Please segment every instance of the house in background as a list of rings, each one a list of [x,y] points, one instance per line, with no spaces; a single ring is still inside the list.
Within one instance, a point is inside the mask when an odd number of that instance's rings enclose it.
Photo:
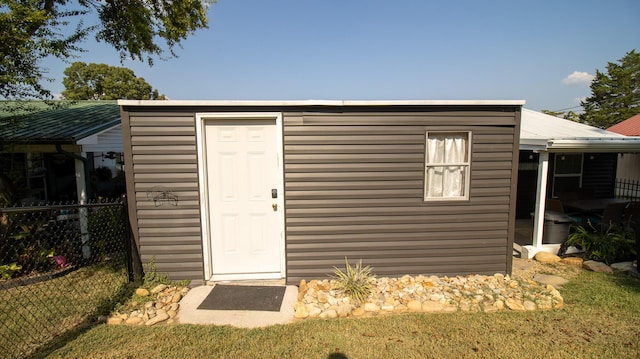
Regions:
[[[520,122],[522,101],[144,101],[120,100],[130,222],[143,263],[153,258],[158,270],[169,274],[171,279],[186,279],[198,282],[223,280],[285,278],[287,283],[297,283],[300,279],[327,278],[334,266],[343,267],[346,258],[372,266],[378,275],[431,274],[510,273],[514,232]]]
[[[516,250],[520,251],[523,257],[531,258],[538,251],[557,252],[560,244],[543,243],[543,225],[547,198],[559,198],[568,193],[587,196],[591,198],[607,198],[614,197],[616,176],[617,158],[620,153],[640,153],[640,138],[627,136],[523,108],[520,141],[520,152],[518,178],[518,218],[525,219],[533,213],[533,238],[525,245],[515,245]]]
[[[68,201],[85,201],[90,194],[86,192],[91,189],[93,197],[101,193],[115,195],[124,191],[124,184],[119,189],[112,179],[122,170],[122,141],[119,108],[115,101],[84,101],[62,102],[55,101],[52,106],[40,102],[26,103],[31,109],[21,114],[11,109],[20,105],[17,103],[3,102],[0,117],[0,131],[2,138],[0,149],[0,166],[2,173],[12,179],[17,190],[14,201],[25,203]]]
[[[620,183],[620,189],[621,195],[625,195],[640,199],[640,153],[636,152],[622,153],[618,156],[617,177]],[[640,113],[607,129],[609,131],[628,136],[640,137]]]

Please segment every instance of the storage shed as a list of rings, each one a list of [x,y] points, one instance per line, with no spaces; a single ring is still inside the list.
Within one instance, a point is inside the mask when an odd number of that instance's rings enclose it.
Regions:
[[[327,278],[334,266],[343,267],[346,259],[372,266],[376,275],[432,274],[439,275],[507,273],[511,272],[521,109],[524,101],[148,101],[120,100],[130,221],[143,263],[153,259],[159,272],[168,273],[171,279],[188,279],[194,282],[253,279],[285,278],[287,283],[296,283],[301,279]]]

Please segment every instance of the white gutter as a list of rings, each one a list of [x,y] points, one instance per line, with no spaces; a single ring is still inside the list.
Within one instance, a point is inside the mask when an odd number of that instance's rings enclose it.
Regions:
[[[554,152],[640,152],[640,138],[636,137],[625,137],[621,138],[601,138],[579,139],[550,139],[547,144],[547,150]]]

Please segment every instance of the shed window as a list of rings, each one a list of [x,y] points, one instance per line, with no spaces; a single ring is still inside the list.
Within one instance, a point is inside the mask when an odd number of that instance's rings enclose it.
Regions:
[[[470,147],[471,132],[426,132],[426,139],[425,164],[425,182],[424,199],[429,201],[434,200],[461,200],[468,199],[470,170]]]

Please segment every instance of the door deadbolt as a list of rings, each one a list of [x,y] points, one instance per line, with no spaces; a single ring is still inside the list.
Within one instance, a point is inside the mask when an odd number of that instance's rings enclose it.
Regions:
[[[278,206],[277,203],[273,203],[272,205],[273,211],[277,211]]]

